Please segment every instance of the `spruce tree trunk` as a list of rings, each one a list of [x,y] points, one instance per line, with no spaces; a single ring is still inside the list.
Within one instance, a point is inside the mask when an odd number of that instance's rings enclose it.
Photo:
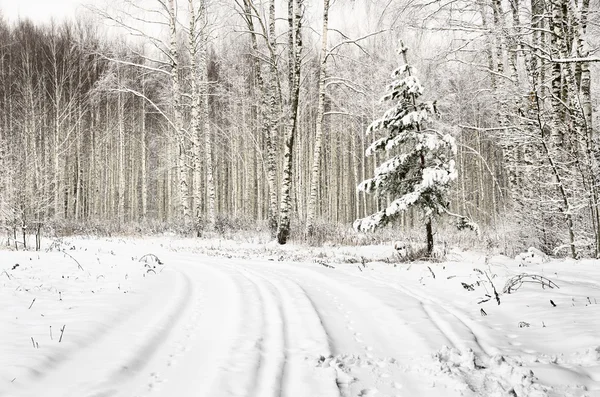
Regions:
[[[433,233],[432,224],[432,219],[428,217],[426,224],[426,230],[427,250],[427,256],[430,257],[432,256],[434,247]]]
[[[434,244],[432,226],[432,220],[431,216],[427,216],[426,225],[427,256],[431,256],[432,255]],[[425,169],[426,163],[425,157],[422,152],[420,155],[421,173]],[[405,65],[408,65],[406,50],[402,51],[403,60]],[[416,102],[415,95],[411,94],[412,105],[416,108]],[[417,131],[421,130],[420,124],[417,124]],[[410,77],[411,73],[409,68],[408,73]]]

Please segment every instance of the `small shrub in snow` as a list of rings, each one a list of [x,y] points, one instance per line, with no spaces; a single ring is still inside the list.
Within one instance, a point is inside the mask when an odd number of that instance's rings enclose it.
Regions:
[[[394,245],[397,260],[402,263],[419,261],[440,262],[446,259],[446,251],[438,248],[434,249],[432,253],[429,253],[427,248],[424,244],[403,242],[395,242]]]
[[[518,254],[515,259],[519,261],[523,264],[538,264],[545,263],[549,261],[549,256],[544,253],[538,249],[534,248],[535,247],[530,247],[526,252]]]

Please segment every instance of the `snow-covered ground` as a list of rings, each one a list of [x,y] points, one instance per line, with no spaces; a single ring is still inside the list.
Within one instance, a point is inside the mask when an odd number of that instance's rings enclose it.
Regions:
[[[515,259],[470,252],[450,251],[444,263],[396,263],[393,245],[358,247],[323,247],[280,246],[255,238],[241,241],[180,239],[165,237],[142,239],[67,239],[46,252],[0,251],[0,396],[255,396],[259,397],[374,396],[600,396],[600,267],[597,261],[548,260],[534,250]]]

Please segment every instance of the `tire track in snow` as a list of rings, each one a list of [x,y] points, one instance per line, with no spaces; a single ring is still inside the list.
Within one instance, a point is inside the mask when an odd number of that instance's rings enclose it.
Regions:
[[[354,344],[358,343],[372,348],[371,354],[388,355],[389,351],[376,347],[387,341],[394,349],[397,356],[403,356],[412,357],[417,348],[425,350],[430,347],[425,339],[421,336],[420,332],[411,328],[406,318],[401,318],[394,308],[388,305],[385,300],[379,299],[370,292],[358,287],[352,283],[343,282],[342,273],[336,273],[334,279],[314,270],[300,267],[291,267],[284,270],[298,274],[302,277],[309,277],[310,282],[304,282],[305,288],[325,313],[320,315],[324,318],[328,318],[327,313],[331,312],[342,315],[343,320],[350,326],[344,330],[351,335],[336,335],[335,340],[341,341],[345,340],[344,344]],[[426,314],[417,298],[407,295],[410,300],[405,300],[406,317],[420,316],[425,318]],[[404,350],[399,347],[397,334],[399,330],[403,331],[402,337]],[[334,346],[333,354],[348,353],[339,351],[342,346]],[[372,323],[380,323],[382,327],[374,327]],[[358,342],[355,338],[356,333],[360,333]],[[331,328],[340,328],[338,325]],[[354,351],[359,354],[363,352]]]
[[[186,306],[191,290],[190,279],[179,273],[172,273],[172,280],[166,284],[169,288],[160,289],[151,297],[150,302],[146,302],[128,317],[112,327],[100,338],[68,357],[52,371],[48,373],[43,381],[27,390],[27,396],[87,396],[112,396],[118,394],[118,388],[138,375],[146,363],[174,327]],[[118,346],[128,346],[129,348],[121,350],[114,350]],[[143,329],[136,328],[143,323]],[[85,367],[85,372],[80,371]],[[130,332],[137,329],[135,333]]]
[[[265,326],[265,306],[262,295],[254,282],[232,267],[220,264],[217,266],[207,265],[212,269],[226,274],[235,285],[236,292],[240,300],[239,320],[236,326],[236,334],[231,337],[227,357],[219,367],[214,380],[206,393],[200,394],[208,397],[231,396],[254,396],[258,387],[260,369],[263,365],[263,359],[261,355],[265,341],[263,337]],[[228,316],[232,314],[226,312],[222,315]]]
[[[260,295],[263,306],[263,331],[260,341],[260,365],[257,372],[256,386],[252,395],[259,397],[279,397],[281,393],[287,358],[286,348],[287,350],[286,330],[287,326],[281,305],[271,285],[245,268],[236,270],[247,279],[252,282]]]
[[[469,348],[480,354],[487,356],[493,355],[499,353],[498,349],[487,343],[482,336],[485,332],[480,326],[463,314],[441,301],[432,297],[420,293],[411,288],[379,279],[374,277],[368,277],[356,276],[394,289],[412,297],[420,301],[425,311],[439,330],[444,333],[453,346],[463,350]],[[460,335],[468,335],[467,340]],[[458,321],[447,318],[449,317]]]
[[[418,305],[421,311],[432,324],[438,329],[445,339],[445,343],[458,348],[471,348],[476,351],[487,355],[494,354],[498,351],[494,347],[482,341],[481,335],[484,331],[465,315],[454,310],[444,303],[435,299],[419,293],[408,287],[382,280],[378,278],[352,274],[347,272],[341,272],[336,275],[338,280],[345,278],[351,282],[345,283],[340,283],[337,287],[339,291],[340,285],[351,287],[360,292],[369,296],[379,302],[380,305],[388,307],[398,319],[402,321],[402,319],[397,312],[394,307],[390,306],[385,299],[381,299],[376,296],[381,288],[374,289],[375,292],[356,287],[352,279],[364,280],[359,285],[367,285],[364,281],[387,287],[413,299]],[[313,270],[301,269],[301,271],[313,273],[316,277],[324,277],[321,273]],[[461,326],[459,330],[453,325],[458,323],[448,320],[448,316],[456,319]],[[461,338],[461,330],[463,334],[471,335],[467,340]],[[439,344],[431,347],[437,348]]]
[[[398,395],[399,389],[404,393],[425,396],[439,396],[440,390],[434,389],[428,384],[424,384],[417,374],[408,372],[415,359],[426,355],[434,351],[416,330],[412,328],[389,307],[367,292],[351,284],[345,283],[309,269],[281,264],[276,267],[267,263],[252,269],[268,274],[268,278],[292,278],[305,289],[305,293],[312,300],[330,338],[335,341],[331,357],[322,357],[318,365],[322,368],[335,368],[338,373],[338,392],[340,396],[373,395]],[[425,318],[425,314],[419,302],[415,302],[415,309]],[[444,395],[453,395],[452,391],[444,390]],[[413,309],[405,314],[414,314]]]
[[[163,380],[160,388],[145,389],[135,394],[121,393],[125,396],[147,394],[151,391],[155,395],[168,397],[175,396],[203,396],[207,397],[252,396],[262,397],[259,381],[259,374],[265,364],[262,352],[270,340],[265,330],[266,323],[264,295],[256,281],[235,267],[212,263],[213,259],[195,255],[178,254],[175,259],[178,269],[192,278],[195,289],[203,289],[203,300],[202,313],[193,313],[188,316],[190,320],[198,323],[191,328],[189,323],[186,329],[194,329],[196,336],[188,338],[189,331],[176,341],[174,349],[156,365],[162,371],[154,370],[150,373],[150,384],[157,384],[156,374],[160,373]],[[168,360],[166,368],[164,362]]]
[[[125,397],[148,395],[170,397],[226,395],[228,384],[221,383],[220,395],[212,391],[221,379],[227,379],[224,374],[230,367],[232,343],[243,328],[244,300],[239,285],[239,280],[228,270],[206,264],[196,255],[175,254],[172,259],[172,266],[189,277],[193,286],[194,303],[187,311],[168,344],[161,351],[146,367],[146,384],[138,383],[137,388],[129,390],[120,390],[120,396]]]
[[[283,324],[285,346],[284,350],[285,360],[282,370],[282,375],[279,396],[290,397],[326,395],[331,396],[340,395],[336,382],[338,377],[337,370],[333,367],[328,371],[319,371],[314,365],[320,357],[328,357],[331,353],[330,341],[322,319],[319,315],[313,303],[300,285],[289,277],[271,273],[265,274],[258,270],[245,268],[244,272],[261,280],[257,281],[269,290],[270,296],[277,304]]]
[[[533,371],[522,367],[520,360],[502,356],[497,348],[484,340],[490,340],[482,326],[478,325],[465,314],[458,311],[444,302],[416,291],[412,288],[392,283],[376,278],[357,276],[362,279],[372,281],[383,286],[389,287],[419,300],[433,322],[454,344],[454,348],[445,346],[434,354],[434,362],[425,365],[426,371],[440,379],[441,375],[454,380],[454,389],[464,395],[465,389],[478,395],[498,395],[547,397],[547,388],[537,383]]]

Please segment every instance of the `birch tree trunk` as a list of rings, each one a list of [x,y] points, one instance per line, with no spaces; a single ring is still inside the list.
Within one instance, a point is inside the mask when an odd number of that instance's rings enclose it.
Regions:
[[[557,147],[562,144],[564,136],[563,121],[564,109],[562,89],[563,82],[562,65],[555,61],[552,66],[552,101],[553,115],[552,144]],[[564,54],[562,52],[564,36],[562,27],[563,17],[563,0],[551,0],[552,20],[551,28],[552,30],[551,39],[551,53],[554,58],[562,58]]]
[[[193,179],[193,214],[196,225],[196,232],[198,237],[200,234],[200,224],[202,211],[201,204],[201,199],[202,193],[201,188],[202,184],[201,163],[201,133],[200,126],[201,120],[200,116],[201,110],[201,98],[199,86],[200,73],[197,65],[198,49],[198,18],[194,4],[194,0],[188,0],[188,4],[190,23],[188,35],[188,45],[190,60],[191,78],[191,116],[190,133],[192,137],[192,157]]]
[[[119,92],[117,95],[118,141],[118,183],[117,194],[118,198],[117,211],[119,226],[120,227],[124,224],[125,220],[125,150],[124,111],[123,94]]]
[[[207,209],[207,229],[213,229],[216,221],[216,191],[214,178],[213,161],[213,147],[211,135],[209,97],[210,93],[208,75],[208,20],[206,2],[208,0],[200,0],[200,14],[199,19],[202,23],[200,37],[200,44],[199,65],[201,80],[201,89],[200,93],[201,103],[201,110],[205,142],[205,165],[206,169]]]
[[[292,173],[292,158],[294,141],[297,129],[300,79],[302,47],[301,25],[303,0],[288,0],[288,45],[289,57],[288,61],[289,97],[290,104],[288,124],[285,139],[283,173],[281,188],[281,198],[277,239],[279,244],[285,244],[289,238],[290,232],[291,193]]]
[[[177,18],[174,0],[168,0],[168,4],[170,39],[170,48],[169,48],[171,67],[170,69],[172,86],[174,121],[178,150],[177,154],[178,162],[178,195],[180,211],[178,215],[186,226],[190,221],[189,194],[189,189],[187,177],[185,137],[183,127],[183,122],[181,94],[181,90],[179,78],[179,62],[177,44]]]
[[[51,44],[51,54],[53,87],[54,91],[53,100],[54,109],[53,120],[53,165],[54,207],[54,218],[58,219],[62,218],[61,195],[61,191],[62,169],[60,160],[61,140],[61,122],[62,92],[59,83],[58,46],[56,42],[57,38],[53,36],[53,41]]]
[[[591,75],[589,62],[583,62],[579,64],[579,74],[578,78],[581,97],[581,104],[584,121],[584,131],[586,146],[587,163],[589,164],[591,180],[591,204],[590,202],[592,223],[594,229],[596,250],[595,255],[598,259],[600,256],[600,195],[599,189],[600,183],[600,171],[599,167],[600,157],[600,151],[598,147],[598,138],[594,132],[593,125],[593,115],[591,85]],[[583,0],[580,7],[580,31],[578,35],[577,52],[577,56],[581,58],[589,56],[590,51],[585,36],[587,29],[590,0]]]
[[[144,223],[147,219],[148,209],[147,196],[148,198],[148,188],[147,165],[146,135],[146,101],[142,99],[140,109],[140,120],[141,124],[140,129],[140,158],[141,162],[140,166],[141,170],[141,219]],[[142,80],[142,89],[146,88],[144,83]]]
[[[324,115],[325,99],[325,87],[328,40],[327,42],[329,7],[329,0],[323,0],[323,4],[324,8],[323,12],[322,43],[320,59],[319,78],[319,86],[314,148],[312,169],[311,173],[309,199],[308,203],[306,232],[309,237],[313,235],[314,231],[314,225],[317,207],[318,186],[320,182],[321,169],[320,165],[322,145],[322,132]]]
[[[278,227],[277,212],[277,208],[278,200],[276,186],[277,173],[276,160],[278,146],[275,138],[278,127],[278,108],[277,104],[278,90],[278,76],[276,50],[276,35],[275,24],[276,20],[275,11],[275,0],[270,0],[269,5],[269,25],[268,40],[270,60],[269,87],[269,100],[268,123],[269,121],[268,135],[266,135],[267,157],[267,183],[269,191],[269,205],[268,218],[269,228],[273,237],[276,236]]]

